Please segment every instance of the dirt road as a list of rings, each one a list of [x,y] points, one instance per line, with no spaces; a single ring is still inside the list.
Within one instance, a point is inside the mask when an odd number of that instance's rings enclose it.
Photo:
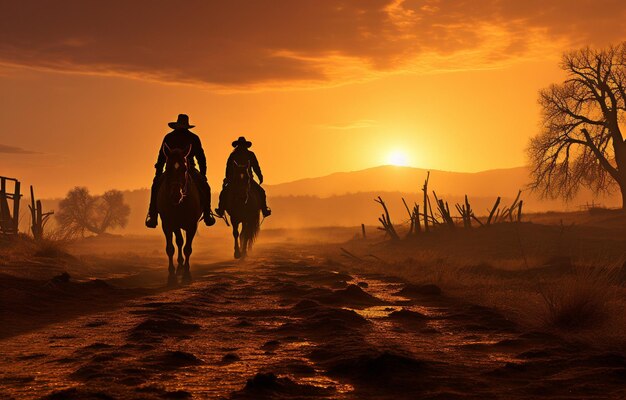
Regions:
[[[414,286],[383,277],[348,274],[338,264],[295,250],[275,250],[244,262],[216,263],[196,271],[194,284],[128,301],[120,308],[76,318],[0,341],[0,398],[97,399],[153,398],[296,399],[368,399],[611,398],[626,398],[626,360],[622,355],[596,351],[544,333],[524,331],[494,311],[451,300],[434,285]]]

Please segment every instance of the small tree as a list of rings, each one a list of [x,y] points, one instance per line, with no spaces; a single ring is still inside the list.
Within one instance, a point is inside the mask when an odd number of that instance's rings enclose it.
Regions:
[[[122,228],[126,226],[128,221],[128,217],[130,213],[130,207],[124,203],[123,192],[116,190],[111,190],[104,193],[99,200],[98,209],[99,219],[98,230],[98,234],[104,233],[107,229],[113,229],[118,227]]]
[[[68,192],[67,196],[59,203],[59,209],[56,215],[56,218],[64,235],[68,237],[80,236],[84,237],[86,232],[91,232],[97,234],[101,234],[105,232],[109,229],[126,226],[130,212],[130,208],[123,200],[123,193],[116,190],[112,190],[105,193],[101,196],[92,196],[86,187],[77,187]]]
[[[567,73],[567,78],[563,83],[553,85],[541,91],[539,102],[542,109],[542,133],[531,139],[528,152],[532,169],[532,188],[538,190],[542,195],[553,198],[562,197],[571,201],[582,185],[591,188],[594,193],[609,193],[618,188],[622,195],[622,208],[626,208],[626,143],[621,131],[624,122],[626,107],[626,43],[599,50],[587,48],[565,54],[560,67]]]

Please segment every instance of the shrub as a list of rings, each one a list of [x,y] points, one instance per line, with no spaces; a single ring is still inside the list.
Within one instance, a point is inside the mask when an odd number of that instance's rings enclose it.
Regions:
[[[545,321],[548,325],[565,330],[579,330],[593,327],[603,322],[610,315],[609,306],[615,295],[615,291],[610,274],[607,270],[590,268],[583,271],[578,271],[572,275],[563,277],[557,281],[552,281],[550,285],[540,284],[539,292],[544,301],[546,310]]]

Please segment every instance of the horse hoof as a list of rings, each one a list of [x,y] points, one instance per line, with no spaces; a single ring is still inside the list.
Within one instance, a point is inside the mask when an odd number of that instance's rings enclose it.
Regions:
[[[241,258],[241,253],[237,251],[234,254],[234,258],[237,259]]]
[[[192,281],[192,277],[190,272],[186,270],[182,277],[182,283],[187,284],[191,283]]]
[[[176,270],[176,275],[178,276],[182,276],[184,272],[184,267],[182,266],[178,266]]]
[[[168,286],[171,287],[177,286],[178,284],[177,276],[174,274],[169,274],[168,279]]]

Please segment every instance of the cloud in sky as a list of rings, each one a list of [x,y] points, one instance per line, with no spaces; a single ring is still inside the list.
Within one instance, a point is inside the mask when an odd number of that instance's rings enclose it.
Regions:
[[[330,1],[308,0],[190,0],[183,2],[168,0],[113,0],[98,2],[79,0],[0,0],[0,64],[85,73],[111,74],[163,81],[232,87],[315,85],[362,79],[378,74],[403,70],[425,70],[482,68],[571,46],[603,45],[626,38],[626,4],[621,0],[524,0],[344,0]]]
[[[0,154],[41,154],[36,152],[28,150],[23,149],[23,148],[11,146],[0,144]]]

